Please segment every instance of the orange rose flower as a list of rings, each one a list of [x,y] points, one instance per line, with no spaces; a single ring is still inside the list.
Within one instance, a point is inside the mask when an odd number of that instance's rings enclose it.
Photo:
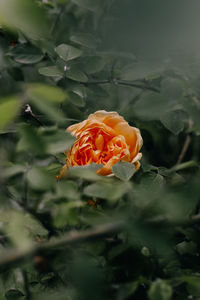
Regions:
[[[69,166],[81,166],[88,165],[92,163],[103,164],[103,167],[96,172],[100,175],[107,175],[112,174],[112,166],[120,161],[130,162],[134,164],[137,171],[141,165],[139,161],[143,155],[138,151],[141,149],[143,141],[139,129],[131,126],[116,112],[108,112],[101,110],[89,115],[88,119],[79,123],[68,127],[66,130],[74,136],[78,138],[70,150],[66,154],[66,164],[62,169],[59,176],[56,178],[61,179]]]

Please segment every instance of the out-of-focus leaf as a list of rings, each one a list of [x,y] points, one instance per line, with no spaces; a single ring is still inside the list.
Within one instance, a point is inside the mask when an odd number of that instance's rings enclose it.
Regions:
[[[63,113],[61,112],[63,111],[58,111],[58,107],[57,107],[51,103],[46,101],[42,101],[42,99],[36,98],[31,102],[33,102],[36,107],[37,107],[39,111],[43,112],[45,115],[49,117],[49,121],[54,121],[58,123],[63,123],[65,122],[65,118]]]
[[[183,82],[180,81],[180,79],[174,78],[164,78],[162,81],[161,88],[161,92],[165,95],[171,99],[177,99],[181,97],[183,92],[183,86],[184,88]]]
[[[86,56],[81,60],[82,68],[86,73],[87,74],[91,74],[96,73],[102,70],[105,65],[105,61],[101,57],[97,56]]]
[[[80,195],[78,189],[78,185],[73,181],[68,181],[64,180],[66,181],[58,181],[56,187],[57,196],[66,198],[71,201],[75,201],[80,200]]]
[[[25,227],[25,221],[23,213],[10,211],[8,212],[1,212],[2,216],[1,219],[4,224],[4,229],[13,243],[16,247],[23,250],[28,249],[32,246],[32,242],[30,237]],[[10,219],[12,219],[12,222],[10,222]]]
[[[187,254],[191,254],[195,255],[197,252],[197,245],[192,241],[188,242],[184,241],[176,245],[176,249],[178,252],[178,253],[182,255]]]
[[[169,104],[167,100],[164,96],[160,94],[151,93],[147,92],[149,93],[144,93],[140,99],[133,105],[134,113],[139,117],[142,119],[147,120],[158,120],[161,118],[162,114],[169,110]]]
[[[49,26],[43,10],[37,5],[35,1],[29,0],[30,1],[22,0],[0,0],[0,23],[14,30],[18,30],[23,32],[27,36],[32,39],[49,38]]]
[[[125,162],[121,161],[113,165],[112,170],[115,176],[122,180],[127,181],[132,177],[136,170],[134,164],[127,162]]]
[[[101,182],[97,183],[94,183],[84,188],[84,194],[88,196],[114,201],[120,198],[127,192],[130,187],[128,184],[122,183],[106,183]]]
[[[171,170],[174,171],[179,171],[190,168],[198,167],[198,163],[197,162],[192,160],[192,161],[185,162],[174,166]]]
[[[28,45],[26,46],[17,46],[12,49],[8,54],[8,55],[13,56],[14,60],[19,63],[24,64],[33,64],[37,63],[42,60],[43,56],[44,56],[42,52],[37,48],[33,46]]]
[[[50,117],[50,120],[53,120],[60,123],[64,121],[64,114],[60,111],[58,111],[58,106],[54,105],[61,102],[63,102],[67,97],[67,93],[62,90],[59,87],[46,85],[36,83],[38,84],[31,84],[27,86],[27,94],[30,98],[32,101],[34,105],[36,105],[39,110]]]
[[[81,7],[95,12],[97,10],[98,10],[100,4],[98,0],[72,0],[72,2]]]
[[[84,204],[83,202],[79,201],[72,201],[74,202],[65,203],[61,204],[55,208],[54,209],[53,213],[54,225],[59,228],[59,227],[63,227],[67,225],[77,225],[79,222],[77,211],[77,209],[83,206]]]
[[[8,290],[5,294],[5,296],[6,300],[23,300],[25,299],[25,295],[20,291],[15,289],[12,289]]]
[[[189,294],[195,297],[200,297],[200,277],[198,276],[193,275],[189,276],[183,276],[182,280],[185,282],[186,282],[188,293],[189,291]]]
[[[79,33],[81,34],[77,34],[70,37],[70,40],[75,43],[79,44],[85,47],[92,48],[96,48],[100,41],[97,38],[90,34],[86,33]]]
[[[42,75],[52,77],[62,77],[64,73],[64,71],[61,71],[57,66],[53,65],[54,66],[43,67],[39,68],[38,72]]]
[[[56,178],[46,170],[42,168],[36,167],[32,167],[27,174],[27,179],[29,183],[32,188],[40,191],[51,190],[53,186],[54,186],[56,182]]]
[[[102,180],[102,177],[96,174],[96,171],[102,167],[102,165],[100,164],[91,164],[89,165],[77,167],[70,167],[68,171],[69,171],[69,176],[75,177],[79,177],[84,179],[86,180],[93,181]]]
[[[44,135],[43,139],[47,145],[47,152],[52,154],[63,153],[70,148],[73,144],[75,140],[75,139],[70,133],[63,131],[59,131],[59,130],[53,134]]]
[[[35,153],[39,155],[43,155],[46,151],[46,145],[44,141],[40,135],[38,133],[35,128],[25,124],[21,126],[20,131],[21,138],[17,146],[17,150],[20,151],[25,151],[29,150],[31,153]]]
[[[159,65],[157,66],[154,64],[148,62],[144,62],[144,63],[140,61],[141,62],[136,62],[127,64],[123,67],[120,73],[121,74],[121,78],[125,80],[134,80],[143,79],[150,80],[158,78],[161,76],[164,68],[162,68],[164,67]]]
[[[6,211],[1,211],[0,215],[1,217],[1,222],[3,222],[3,227],[5,231],[9,236],[12,241],[17,247],[21,249],[25,249],[30,247],[32,246],[32,242],[35,238],[38,235],[43,236],[47,236],[48,232],[37,220],[28,213],[21,212],[17,211],[9,211],[4,210]],[[10,222],[10,219],[12,219],[12,222]]]
[[[20,107],[20,103],[19,99],[15,96],[11,96],[9,97],[0,99],[0,130],[4,129],[6,125],[12,121],[16,116],[19,111]]]
[[[40,83],[31,83],[33,84],[28,84],[27,87],[26,92],[27,92],[29,97],[33,99],[41,99],[42,101],[57,102],[63,102],[68,97],[67,93],[60,88],[56,86],[42,84]]]
[[[184,111],[178,110],[174,110],[176,111],[171,111],[164,113],[160,119],[160,120],[164,126],[168,129],[173,133],[176,135],[177,135],[182,131],[183,131],[187,115]]]
[[[82,51],[72,46],[66,44],[63,44],[59,45],[59,46],[55,48],[55,50],[62,60],[66,61],[72,60],[82,55]]]
[[[4,172],[4,176],[10,178],[8,177],[17,176],[15,175],[23,174],[26,170],[27,169],[26,166],[14,164],[15,165],[10,166],[6,168],[5,168]]]
[[[148,295],[150,300],[168,300],[172,299],[172,290],[171,286],[164,281],[165,280],[158,279],[152,283],[149,292],[148,290]]]

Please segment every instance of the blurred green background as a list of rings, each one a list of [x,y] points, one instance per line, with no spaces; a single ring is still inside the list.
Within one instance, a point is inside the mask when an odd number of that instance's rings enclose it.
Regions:
[[[127,300],[136,299],[165,300],[200,299],[199,225],[200,221],[199,209],[200,107],[200,72],[199,1],[176,0],[172,1],[147,0],[0,0],[0,225],[0,300],[7,300],[71,300],[108,299]],[[140,128],[143,139],[141,169],[136,174],[133,164],[121,163],[115,165],[113,178],[96,176],[98,166],[70,168],[65,179],[57,182],[56,177],[65,161],[64,151],[68,151],[75,139],[64,131],[67,126],[86,119],[88,115],[100,109],[118,112],[130,125]]]

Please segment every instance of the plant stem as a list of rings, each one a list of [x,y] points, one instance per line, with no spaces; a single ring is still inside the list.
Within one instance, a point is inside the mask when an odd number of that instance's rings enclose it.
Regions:
[[[189,132],[186,137],[181,151],[177,161],[176,165],[180,164],[183,160],[188,149],[191,141],[190,130],[191,130],[193,125],[193,121],[191,120],[189,120]]]
[[[56,248],[62,247],[66,246],[71,245],[85,241],[89,241],[105,236],[115,233],[120,231],[125,224],[121,222],[116,222],[114,223],[109,223],[97,226],[96,228],[90,229],[83,231],[72,231],[62,236],[43,243],[34,244],[27,249],[23,249],[15,250],[17,249],[6,250],[4,256],[2,253],[0,260],[0,269],[4,269],[16,263],[33,256],[39,253]]]
[[[109,79],[105,80],[92,80],[85,83],[86,85],[95,84],[108,84],[123,85],[137,88],[145,90],[149,90],[157,93],[161,92],[155,87],[150,86],[142,82],[141,84],[139,80],[137,80],[134,82],[124,80],[112,79]]]

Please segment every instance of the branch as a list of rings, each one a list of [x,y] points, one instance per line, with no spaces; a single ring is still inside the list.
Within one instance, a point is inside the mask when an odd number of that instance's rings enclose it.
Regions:
[[[191,120],[189,120],[189,133],[187,135],[181,151],[177,161],[176,165],[180,164],[183,160],[186,153],[189,147],[191,141],[190,130],[192,129],[193,121]]]
[[[0,269],[4,269],[12,266],[12,265],[32,257],[43,252],[53,250],[56,248],[60,248],[80,243],[80,242],[91,241],[99,238],[108,236],[112,234],[117,233],[125,227],[125,223],[121,221],[122,222],[116,222],[104,224],[100,225],[95,228],[82,231],[76,231],[74,230],[62,236],[43,243],[38,244],[34,243],[27,249],[17,249],[5,250],[5,254],[2,253],[0,259]],[[146,222],[150,225],[154,224],[155,225],[159,225],[164,224],[174,226],[188,226],[195,225],[200,223],[200,214],[197,214],[188,219],[179,221],[170,220],[164,217],[153,218]]]
[[[37,116],[33,113],[30,105],[28,104],[26,104],[25,108],[24,113],[34,119],[39,125],[43,127],[44,125],[43,124]]]
[[[112,79],[109,79],[105,80],[95,80],[89,81],[85,83],[86,85],[89,84],[108,84],[123,85],[137,88],[145,90],[149,90],[157,93],[161,92],[155,87],[150,86],[143,83],[139,83],[139,81],[133,82],[124,80]]]
[[[182,162],[185,155],[187,151],[191,141],[191,136],[188,134],[186,137],[186,138],[181,151],[176,164],[178,165],[179,164]]]
[[[24,112],[25,114],[35,120],[40,126],[45,127],[43,123],[40,120],[32,111],[32,109],[30,105],[28,104],[26,104]],[[62,165],[64,165],[66,164],[55,155],[52,154],[51,156],[54,157],[55,160]]]
[[[190,217],[191,218],[187,218],[180,220],[175,220],[168,218],[164,216],[155,217],[148,220],[148,223],[151,225],[165,225],[169,227],[170,226],[174,228],[175,227],[180,227],[180,226],[184,227],[188,227],[193,225],[197,225],[200,224],[200,214],[197,214]]]
[[[15,249],[9,250],[5,250],[6,254],[2,254],[0,258],[0,269],[4,269],[16,263],[20,262],[33,256],[44,251],[71,245],[86,241],[90,241],[102,237],[115,233],[119,232],[123,228],[124,224],[123,222],[116,222],[114,223],[109,223],[97,226],[96,228],[90,229],[83,231],[72,231],[62,236],[43,243],[30,245],[32,246],[27,249],[21,249],[17,250]]]

